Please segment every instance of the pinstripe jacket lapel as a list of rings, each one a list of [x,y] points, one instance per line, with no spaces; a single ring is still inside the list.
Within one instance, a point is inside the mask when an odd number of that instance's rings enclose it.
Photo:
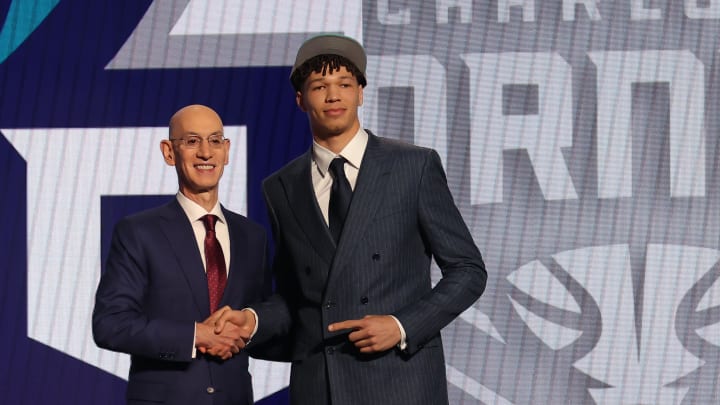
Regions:
[[[353,250],[353,244],[361,240],[385,196],[389,192],[387,180],[392,170],[393,161],[374,134],[367,130],[369,137],[367,147],[362,162],[351,204],[334,259],[328,282],[329,286],[342,272],[343,264]]]
[[[334,242],[320,210],[313,188],[311,174],[311,149],[292,163],[288,171],[284,172],[280,179],[285,190],[289,205],[293,209],[293,214],[315,250],[328,264],[328,269],[332,262],[335,251]]]

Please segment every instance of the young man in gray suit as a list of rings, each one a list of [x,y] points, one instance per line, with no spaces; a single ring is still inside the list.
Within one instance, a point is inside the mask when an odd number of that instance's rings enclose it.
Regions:
[[[284,360],[292,361],[290,388],[291,404],[364,404],[448,404],[448,395],[440,330],[479,298],[487,284],[483,260],[451,196],[439,156],[435,151],[380,137],[361,127],[358,115],[365,84],[366,55],[361,45],[349,37],[322,34],[305,42],[299,50],[291,75],[298,107],[307,114],[313,137],[312,148],[264,181],[264,191],[276,243],[274,267],[278,292],[267,302],[248,311],[227,311],[216,325],[216,332],[221,331],[226,321],[258,327],[254,342],[286,334],[288,351]],[[434,288],[431,284],[430,268],[433,257],[444,275]]]

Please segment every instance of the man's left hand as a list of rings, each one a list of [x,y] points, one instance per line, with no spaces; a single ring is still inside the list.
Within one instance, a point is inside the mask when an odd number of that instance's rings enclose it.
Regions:
[[[391,316],[385,315],[368,315],[361,319],[355,320],[348,320],[331,324],[327,327],[330,332],[334,332],[346,329],[351,329],[352,331],[348,336],[350,341],[359,349],[361,353],[373,353],[382,352],[391,349],[399,343],[401,338],[401,333],[396,321]]]

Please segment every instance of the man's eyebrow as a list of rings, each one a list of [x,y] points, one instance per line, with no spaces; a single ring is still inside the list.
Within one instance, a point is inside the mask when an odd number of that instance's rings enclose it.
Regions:
[[[312,83],[325,81],[327,79],[326,76],[322,76],[314,79],[312,79],[307,83]],[[348,75],[343,75],[338,77],[339,80],[343,80],[352,79],[354,78],[354,75],[350,74],[346,74]]]
[[[197,136],[202,136],[198,133],[193,131],[189,131],[185,133],[184,134],[184,135]],[[207,136],[220,135],[224,135],[223,131],[215,131],[211,133]]]

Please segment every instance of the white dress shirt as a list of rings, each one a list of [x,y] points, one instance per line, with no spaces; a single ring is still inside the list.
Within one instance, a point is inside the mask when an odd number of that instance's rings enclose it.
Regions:
[[[230,243],[228,226],[219,204],[219,202],[208,212],[202,207],[179,192],[176,195],[177,200],[185,213],[192,226],[205,271],[207,271],[206,266],[204,243],[206,232],[205,226],[201,218],[209,213],[217,216],[218,220],[215,225],[215,229],[216,237],[220,243],[225,261],[226,275],[229,275],[230,261]],[[192,358],[196,357],[195,336],[193,340],[192,354]]]
[[[202,260],[203,266],[206,267],[204,243],[206,232],[205,226],[201,218],[208,214],[216,215],[219,218],[215,225],[215,229],[216,237],[220,243],[225,261],[226,275],[229,275],[230,261],[230,243],[228,226],[218,201],[209,212],[202,207],[179,192],[177,192],[177,199],[193,228],[197,244]]]
[[[361,163],[368,141],[368,134],[361,128],[352,139],[339,154],[336,154],[313,141],[313,155],[311,173],[312,171],[312,181],[315,194],[326,224],[329,224],[328,216],[330,195],[333,181],[332,177],[329,173],[329,166],[333,159],[338,156],[342,156],[347,160],[347,164],[344,165],[344,169],[352,190],[354,191]]]

